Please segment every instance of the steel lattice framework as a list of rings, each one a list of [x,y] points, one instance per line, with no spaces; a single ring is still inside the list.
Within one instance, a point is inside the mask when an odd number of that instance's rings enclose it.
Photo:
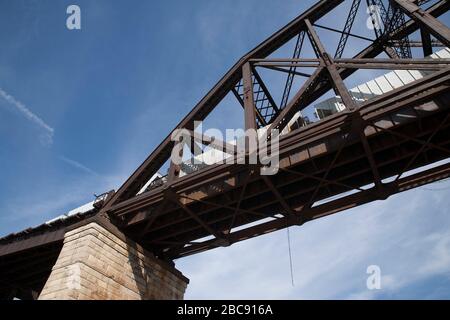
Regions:
[[[169,134],[142,164],[116,192],[110,192],[101,203],[100,215],[106,217],[136,241],[151,250],[160,258],[169,260],[230,244],[293,225],[300,225],[308,221],[376,200],[450,176],[450,164],[445,164],[428,169],[423,167],[449,158],[449,134],[450,62],[446,59],[427,59],[435,46],[450,47],[450,29],[436,18],[449,10],[450,2],[445,1],[367,0],[365,4],[360,0],[352,0],[346,21],[342,30],[321,25],[317,22],[337,9],[344,0],[320,1],[240,59],[174,129],[184,128],[193,132],[194,122],[205,119],[229,93],[233,94],[243,109],[245,128],[283,129],[294,115],[331,90],[342,100],[345,110],[315,123],[301,125],[280,138],[280,172],[273,176],[260,176],[257,165],[221,164],[197,167],[189,174],[180,177],[180,167],[172,163],[167,176],[152,182],[143,193],[138,193],[170,158],[174,143]],[[358,104],[350,94],[344,80],[359,70],[367,69],[406,70],[424,70],[428,72],[424,78]],[[381,25],[375,28],[375,38],[371,40],[351,32],[358,12],[367,6],[377,6]],[[279,104],[258,72],[260,68],[275,70],[287,75]],[[329,53],[317,32],[318,28],[341,34],[334,55]],[[364,39],[370,43],[362,51],[350,58],[342,58],[351,37]],[[271,54],[293,40],[295,44],[292,55],[285,58],[271,58]],[[302,50],[308,40],[315,53],[315,58],[303,58]],[[196,134],[194,138],[199,145],[211,143],[210,138]],[[423,58],[413,58],[411,48],[423,48]],[[299,89],[294,86],[294,77],[305,79]],[[421,35],[419,40],[408,39],[417,32]],[[408,170],[419,168],[414,174],[404,175]],[[376,58],[384,52],[388,58]],[[309,67],[312,73],[302,72]]]

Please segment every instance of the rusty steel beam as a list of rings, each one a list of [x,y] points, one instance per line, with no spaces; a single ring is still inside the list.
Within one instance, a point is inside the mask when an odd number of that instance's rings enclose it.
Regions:
[[[245,130],[252,129],[257,130],[256,119],[256,115],[255,111],[256,107],[255,105],[254,98],[252,73],[250,63],[246,62],[242,69],[243,77],[244,103],[245,125]]]
[[[218,209],[219,208],[222,206],[214,203],[209,202],[209,204],[215,205]],[[194,200],[196,199],[191,198],[191,200],[195,201]],[[413,154],[414,153],[410,153],[412,157]],[[206,213],[204,212],[202,213],[200,214],[202,214]],[[199,201],[202,202],[206,202],[204,201]],[[276,202],[277,202],[276,198],[275,201]],[[206,203],[208,203],[207,200]],[[233,209],[232,207],[231,209]]]
[[[417,30],[424,30],[446,45],[447,30],[434,18],[450,9],[447,1],[439,1],[426,10],[414,8],[403,0],[395,0],[386,13],[384,32],[374,40],[363,50],[352,59],[335,59],[331,57],[314,27],[333,28],[316,25],[316,21],[344,1],[321,1],[239,60],[230,70],[183,120],[177,127],[193,132],[193,120],[203,120],[228,93],[233,93],[244,108],[245,129],[255,129],[263,125],[271,129],[283,129],[292,116],[333,88],[346,107],[345,111],[317,123],[296,129],[280,138],[281,169],[279,174],[270,178],[251,174],[253,168],[229,163],[212,165],[181,177],[177,173],[181,170],[171,164],[168,182],[137,196],[138,191],[169,157],[174,143],[166,138],[100,210],[118,221],[121,228],[131,235],[140,234],[143,242],[155,251],[174,258],[229,244],[257,230],[270,231],[266,226],[277,225],[281,228],[293,224],[300,224],[326,212],[340,211],[352,201],[357,205],[390,195],[396,187],[395,183],[385,184],[383,179],[401,173],[396,181],[406,181],[401,176],[402,165],[406,169],[442,159],[448,146],[440,135],[448,130],[447,123],[436,125],[435,133],[429,132],[429,123],[445,113],[441,107],[426,117],[418,112],[414,107],[434,100],[438,101],[448,97],[450,81],[449,60],[400,59],[409,48],[408,36]],[[354,72],[361,69],[427,70],[436,72],[401,88],[357,105],[343,81]],[[268,68],[288,74],[279,108],[255,67]],[[401,122],[381,131],[373,127],[378,119],[394,116],[406,107],[418,115],[410,121],[421,126],[421,131],[409,135],[402,130],[409,122]],[[351,29],[361,1],[354,0],[336,52],[336,57],[341,58],[348,37],[353,36]],[[296,36],[297,40],[292,58],[272,58],[268,56]],[[317,59],[300,59],[304,35],[308,35]],[[359,196],[345,196],[337,201],[316,206],[317,201],[323,201],[326,197],[346,193],[354,188]],[[289,95],[295,75],[308,77],[305,82],[289,101]],[[276,220],[235,232],[232,229],[269,217]],[[398,146],[403,147],[412,143],[415,150],[397,149],[394,158],[382,159]],[[390,49],[392,59],[374,59],[381,51]],[[403,136],[391,146],[387,141],[394,136],[388,129]],[[422,36],[423,53],[430,51],[430,42]],[[300,174],[305,165],[315,166],[314,173]],[[310,67],[316,69],[311,75],[296,70],[300,67]],[[313,151],[316,143],[318,149],[301,160],[296,159],[301,153]],[[194,144],[209,138],[194,133]],[[361,167],[352,171],[342,164],[347,162]],[[271,105],[269,119],[264,104],[258,105],[263,100]],[[374,183],[375,187],[368,190],[363,189],[362,183]],[[306,184],[297,191],[294,187],[295,180]],[[210,236],[215,238],[198,244],[195,240]],[[407,11],[412,20],[405,21],[403,11]],[[415,161],[419,155],[427,156],[425,160]],[[161,206],[168,199],[172,206]],[[436,133],[439,141],[431,141]],[[276,217],[278,213],[285,214],[282,218]],[[339,159],[342,151],[346,159]],[[381,138],[382,146],[375,144]],[[349,149],[357,155],[348,155]],[[435,33],[441,33],[441,38],[437,38]]]
[[[240,211],[240,209],[241,203],[245,195],[248,184],[254,173],[255,172],[249,172],[247,177],[244,182],[240,193],[239,196],[233,215],[231,219],[230,225],[227,233],[230,233],[234,225],[236,217]]]
[[[162,237],[163,239],[167,237],[170,237],[174,234],[170,234],[164,233],[164,237]],[[291,196],[288,197],[290,198],[292,197],[296,195],[295,194],[297,194],[297,193],[289,195]],[[276,203],[277,201],[277,199],[275,199],[271,202]],[[411,152],[410,151],[409,156],[413,156],[413,153]],[[180,230],[178,229],[176,230],[178,230],[177,234],[180,234]],[[449,141],[448,143],[448,140],[446,144],[448,145]],[[184,231],[188,231],[190,230],[186,230]]]
[[[309,78],[311,75],[303,72],[296,71],[292,71],[284,68],[273,66],[267,66],[263,65],[259,67],[277,71],[294,75],[305,77]],[[285,107],[284,105],[283,109]],[[290,67],[293,68],[295,67]]]
[[[234,86],[238,82],[242,75],[241,70],[244,63],[254,58],[262,58],[267,56],[272,52],[287,42],[299,32],[303,28],[305,18],[314,22],[330,11],[343,1],[320,1],[315,5],[272,36],[242,58],[216,85],[183,120],[176,128],[191,128],[193,120],[203,120],[215,106]],[[173,144],[170,140],[170,134],[130,177],[106,204],[103,211],[107,211],[114,204],[134,196],[143,185],[169,157]],[[391,39],[399,38],[407,34],[414,32],[419,26],[414,21],[408,21],[401,30],[394,31],[390,36]],[[382,42],[376,41],[355,57],[372,57],[379,53],[383,47]],[[449,3],[446,1],[440,1],[425,11],[432,16],[437,16],[443,13],[448,9]],[[306,105],[311,99],[314,100],[320,95],[327,91],[327,84],[321,85],[308,97],[303,100]],[[343,69],[339,71],[344,78],[353,72],[348,69]]]
[[[195,131],[189,130],[186,131],[190,133],[190,135],[193,139],[195,141],[215,149],[223,152],[226,153],[234,154],[236,151],[236,145],[231,144],[227,142],[221,140],[215,137],[211,137],[201,133]]]
[[[413,48],[422,48],[429,45],[431,48],[436,47],[440,47],[442,48],[446,46],[439,41],[437,40],[431,40],[430,38],[430,42],[429,44],[425,43],[427,42],[427,39],[425,39],[425,41],[414,40],[410,40],[410,47]],[[425,57],[432,54],[433,52],[428,50],[429,54],[426,54],[427,50],[424,55],[424,57]],[[391,42],[393,46],[396,46],[397,45],[397,41],[395,40]]]
[[[318,85],[318,81],[324,69],[323,67],[318,67],[312,75],[306,81],[303,85],[301,89],[299,90],[291,101],[280,113],[274,120],[270,126],[268,130],[269,134],[274,128],[281,131],[287,123],[292,116],[298,111],[298,107],[300,104],[304,95],[305,95],[312,90]]]
[[[166,205],[169,200],[169,197],[165,197],[163,200],[154,211],[147,212],[143,212],[148,219],[145,226],[142,230],[139,235],[140,238],[144,237],[147,232],[152,226],[154,222],[158,217],[160,215],[161,215]]]
[[[295,66],[291,66],[288,71],[287,69],[288,74],[283,92],[282,99],[281,97],[280,109],[282,109],[286,107],[288,103],[295,75],[298,75],[302,73],[297,73],[297,67]],[[303,44],[305,36],[305,32],[303,29],[298,35],[292,58],[297,59],[300,57],[303,46]]]
[[[245,107],[243,98],[236,88],[237,87],[234,87],[230,90],[238,101],[242,108],[245,109]],[[263,116],[262,115],[259,110],[255,110],[256,114],[256,115],[258,118],[259,123],[260,123],[263,125],[267,125]]]
[[[358,11],[361,1],[362,0],[353,0],[350,9],[343,31],[342,31],[340,39],[335,53],[334,58],[341,58],[343,54],[348,38],[351,34],[350,33]]]
[[[300,215],[301,214],[303,215],[304,211],[309,209],[314,203],[320,189],[324,184],[324,181],[326,181],[331,170],[332,170],[340,156],[345,146],[349,140],[351,136],[349,133],[343,135],[343,140],[338,149],[331,162],[327,167],[327,168],[324,173],[321,180],[314,190],[308,201],[301,209]]]
[[[390,111],[394,108],[399,108],[408,103],[417,103],[422,99],[432,99],[432,96],[444,91],[448,89],[448,82],[450,75],[450,70],[445,69],[415,82],[392,91],[390,93],[367,102],[359,109],[364,118],[371,116],[377,116],[377,110],[385,108],[390,105]],[[199,184],[205,183],[205,178],[213,176],[216,181],[228,176],[233,165],[213,165],[206,170],[193,174],[189,177],[182,177],[172,186],[177,190],[182,190],[181,184],[185,184],[191,188],[196,186],[194,178],[197,178]],[[335,122],[340,119],[345,119],[346,114],[339,114],[335,117],[304,129],[303,134],[294,140],[312,141],[308,133],[315,135],[318,140],[323,139],[324,135],[317,135],[318,132],[332,132],[330,128],[342,126],[342,122]],[[153,197],[157,202],[159,198],[158,193],[162,187],[146,194],[142,194],[134,198],[113,207],[110,212],[120,212],[121,208],[133,208],[132,203],[136,203],[146,199],[151,200]],[[282,152],[284,143],[290,140],[288,135],[280,139],[280,152]],[[422,96],[419,100],[419,92],[423,92]],[[287,111],[286,108],[280,115]],[[134,207],[137,211],[140,207]]]
[[[402,10],[406,14],[418,23],[421,27],[425,29],[437,39],[442,42],[445,46],[450,47],[450,29],[444,24],[438,20],[429,13],[410,1],[402,0],[393,0]]]
[[[447,153],[448,153],[450,157],[450,149],[443,148],[437,145],[430,142],[424,141],[396,131],[392,130],[388,128],[384,128],[373,123],[371,123],[367,126],[370,126],[379,130],[388,132],[393,135],[397,136],[401,138],[416,142],[416,143]]]
[[[410,70],[429,70],[434,71],[450,66],[450,59],[438,59],[434,60],[430,59],[383,59],[361,58],[359,59],[335,59],[334,63],[338,68],[355,69],[386,69],[391,70],[395,69]],[[259,62],[254,64],[257,66],[269,68],[279,71],[287,72],[287,70],[282,68],[298,66],[307,66],[304,64],[299,63],[294,60],[285,59],[285,61],[272,61],[266,60],[266,62]],[[311,76],[307,74],[300,74],[303,76]]]
[[[348,185],[349,184],[342,183],[336,180],[324,179],[323,177],[319,177],[311,174],[308,174],[304,172],[295,171],[285,168],[280,168],[280,170],[285,171],[294,175],[298,175],[302,177],[311,179],[316,180],[325,184],[332,184],[349,189],[349,190],[356,189],[360,191],[364,191],[360,187],[356,187]]]
[[[423,49],[423,53],[424,57],[430,56],[433,52],[433,47],[430,33],[428,32],[423,28],[420,29],[421,37],[422,41],[421,46]]]
[[[196,120],[203,120],[232,89],[242,76],[242,67],[249,59],[266,57],[294,37],[303,27],[303,22],[306,17],[314,22],[322,17],[344,1],[342,0],[323,0],[318,2],[313,6],[241,58],[207,94],[175,128],[184,128],[193,129],[193,122]],[[136,170],[119,189],[104,207],[103,211],[105,211],[118,202],[128,199],[136,194],[148,180],[155,174],[162,164],[168,160],[173,146],[170,133],[141,165]]]
[[[162,239],[173,236],[177,234],[181,234],[180,230],[178,228],[176,233],[172,234],[170,234],[164,233]],[[385,190],[381,190],[381,193],[380,191],[376,191],[378,192],[378,196],[382,198],[385,197],[386,193]],[[297,191],[296,193],[289,195],[289,198],[295,197],[297,195]],[[279,201],[276,199],[272,201],[270,202],[276,204]],[[212,222],[216,223],[220,220],[215,220]],[[225,219],[226,220],[229,218],[227,217],[221,219],[221,220]],[[184,231],[189,231],[194,229],[188,229],[190,230],[186,230]],[[411,157],[413,154],[414,153],[410,153]],[[298,221],[300,220],[298,219],[297,219]],[[366,169],[365,171],[367,171]],[[195,229],[197,228],[193,228]],[[448,142],[447,143],[448,145]]]
[[[181,208],[193,219],[209,233],[215,237],[217,239],[224,239],[224,236],[220,234],[210,226],[206,223],[195,213],[191,210],[185,205],[181,202],[178,195],[172,191],[170,191],[168,195],[168,199],[176,204]]]
[[[266,98],[270,103],[270,106],[274,109],[275,115],[279,112],[279,108],[273,98],[271,94],[256,69],[252,67],[251,70],[257,82],[264,94]],[[267,123],[264,124],[267,125]]]
[[[355,59],[364,58],[373,58],[383,52],[384,48],[384,41],[377,40],[361,51],[354,57]],[[412,20],[408,20],[405,24],[401,29],[395,30],[387,37],[391,40],[401,38],[414,32],[419,29],[419,24]],[[434,17],[438,17],[446,12],[450,9],[450,1],[439,1],[431,6],[431,7],[425,10],[429,14]],[[304,99],[304,104],[302,105],[307,105],[322,95],[330,89],[332,89],[328,83],[324,83],[319,85],[314,92],[312,92],[310,96]],[[344,68],[339,70],[341,77],[344,79],[353,74],[357,70],[355,69]],[[300,109],[303,106],[299,106]]]
[[[277,199],[282,206],[285,211],[286,212],[282,214],[285,216],[297,216],[298,212],[292,209],[279,192],[272,182],[268,176],[262,176],[263,180]]]
[[[411,167],[414,162],[429,145],[432,139],[447,122],[447,121],[450,117],[450,112],[435,129],[431,135],[430,135],[426,141],[414,155],[410,160],[400,172],[395,180],[399,180],[404,173]]]
[[[308,31],[308,35],[310,39],[317,56],[321,59],[327,70],[333,87],[334,87],[336,94],[340,96],[345,106],[351,111],[355,109],[356,107],[355,103],[344,83],[331,56],[326,52],[325,48],[320,39],[315,31],[313,26],[309,20],[305,18],[305,23]]]
[[[379,194],[376,189],[372,189],[335,200],[329,202],[310,209],[304,212],[303,223],[365,204],[379,199]],[[429,183],[450,177],[450,164],[447,164],[431,169],[426,172],[421,172],[391,183],[386,186],[389,190],[391,195],[425,185]],[[299,224],[297,220],[290,217],[283,218],[274,220],[242,230],[237,231],[229,235],[229,239],[232,244],[285,228],[288,226],[294,226]],[[169,250],[168,255],[178,258],[194,254],[217,247],[212,241],[207,241],[203,243],[198,243],[192,246],[176,250]]]

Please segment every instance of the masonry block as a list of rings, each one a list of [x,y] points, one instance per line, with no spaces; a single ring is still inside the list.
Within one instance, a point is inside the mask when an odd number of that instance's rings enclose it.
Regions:
[[[170,265],[158,259],[131,240],[122,235],[118,236],[96,222],[92,222],[66,233],[63,247],[48,279],[39,297],[40,300],[75,300],[79,299],[90,300],[104,300],[108,299],[121,300],[174,299],[183,299],[186,288],[189,281],[183,274]]]

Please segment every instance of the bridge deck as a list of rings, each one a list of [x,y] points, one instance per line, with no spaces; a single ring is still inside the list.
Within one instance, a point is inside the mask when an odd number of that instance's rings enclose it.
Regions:
[[[448,158],[450,141],[448,91],[450,72],[444,70],[367,102],[354,112],[345,111],[306,127],[295,130],[280,139],[280,170],[277,175],[264,177],[259,175],[257,168],[235,164],[212,165],[196,172],[180,178],[169,186],[163,185],[110,208],[108,214],[117,217],[117,222],[130,236],[164,256],[175,258],[239,241],[294,224],[300,224],[312,219],[370,201],[381,199],[398,192],[402,183],[406,186],[410,178],[400,178],[390,182],[385,180],[411,170]],[[360,135],[363,129],[372,154],[366,154]],[[434,175],[435,171],[419,170],[423,176]],[[342,196],[325,204],[319,202],[338,195]],[[347,204],[330,211],[330,206],[337,203]]]

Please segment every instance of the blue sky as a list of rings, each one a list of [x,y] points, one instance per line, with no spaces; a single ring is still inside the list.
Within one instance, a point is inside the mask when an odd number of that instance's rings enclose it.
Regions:
[[[0,185],[0,235],[6,234],[36,225],[93,199],[93,194],[117,188],[225,72],[245,53],[315,2],[287,0],[282,3],[268,0],[186,1],[150,1],[98,0],[94,1],[2,0],[0,14],[0,163],[2,170]],[[178,267],[192,280],[185,298],[450,298],[450,248],[449,183],[445,182],[395,196],[384,202],[377,202],[291,229],[295,286],[291,285],[285,230],[241,243],[177,261]],[[222,128],[224,118],[238,126],[241,120],[239,106],[229,105],[212,117],[210,124]],[[66,9],[70,3],[81,6],[82,30],[70,31],[65,27]],[[382,290],[372,291],[366,289],[366,267],[372,264],[380,265],[382,272]],[[366,80],[361,76],[347,80],[349,86]],[[336,40],[336,36],[323,34],[329,44]],[[358,30],[360,34],[369,34],[370,30]],[[447,15],[441,19],[448,24],[450,20]],[[359,16],[361,23],[367,17]],[[358,51],[356,45],[350,51]]]

